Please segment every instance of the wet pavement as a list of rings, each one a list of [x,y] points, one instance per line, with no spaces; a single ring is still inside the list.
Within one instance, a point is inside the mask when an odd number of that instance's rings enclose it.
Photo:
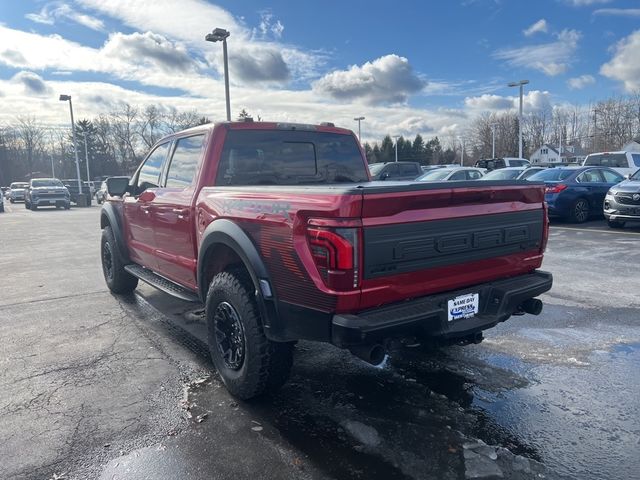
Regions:
[[[545,309],[541,317],[517,316],[487,332],[483,344],[426,353],[414,347],[390,358],[380,367],[373,367],[332,346],[299,342],[292,377],[281,391],[259,401],[239,402],[229,395],[210,368],[200,307],[178,301],[143,285],[130,297],[115,298],[106,291],[99,271],[97,209],[27,212],[17,209],[0,218],[0,270],[20,273],[5,278],[0,305],[0,336],[4,342],[0,356],[0,467],[7,478],[134,479],[268,478],[419,479],[512,478],[634,479],[640,469],[640,375],[639,259],[640,227],[610,232],[601,220],[580,227],[554,223],[544,267],[555,275],[554,290],[543,297]],[[46,268],[33,259],[47,258]],[[33,228],[32,237],[21,233]]]

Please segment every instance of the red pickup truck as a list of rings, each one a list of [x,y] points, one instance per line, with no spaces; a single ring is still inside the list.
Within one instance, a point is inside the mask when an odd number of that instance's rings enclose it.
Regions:
[[[209,345],[214,364],[231,394],[247,399],[285,383],[292,363],[293,344],[300,339],[333,343],[374,364],[382,361],[390,343],[410,339],[430,343],[479,343],[482,331],[521,313],[539,314],[543,304],[535,297],[551,288],[553,276],[540,270],[547,239],[548,223],[543,186],[522,181],[424,183],[372,181],[363,152],[353,132],[329,124],[313,125],[258,122],[227,122],[193,128],[167,137],[157,143],[131,178],[115,177],[107,180],[108,198],[101,211],[101,258],[107,286],[115,293],[132,292],[140,279],[176,297],[205,303]]]

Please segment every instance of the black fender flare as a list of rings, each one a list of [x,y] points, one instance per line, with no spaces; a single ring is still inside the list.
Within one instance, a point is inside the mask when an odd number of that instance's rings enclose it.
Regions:
[[[100,225],[102,229],[107,226],[110,226],[113,232],[116,242],[116,246],[119,253],[125,264],[130,262],[129,256],[124,237],[124,232],[120,215],[118,213],[112,204],[107,202],[101,208]]]
[[[256,247],[244,230],[234,222],[226,219],[217,219],[210,223],[203,233],[198,254],[197,275],[198,292],[202,302],[206,304],[206,299],[208,287],[205,283],[205,260],[208,250],[215,245],[225,245],[236,253],[248,271],[254,285],[259,309],[264,322],[265,333],[268,337],[272,337],[271,326],[277,323],[277,304],[270,275]],[[271,295],[266,299],[261,287],[260,280],[267,280]]]

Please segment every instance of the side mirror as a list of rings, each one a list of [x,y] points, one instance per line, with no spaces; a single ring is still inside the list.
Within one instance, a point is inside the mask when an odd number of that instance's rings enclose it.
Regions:
[[[129,177],[111,177],[106,180],[107,187],[107,191],[110,196],[116,196],[121,197],[128,191],[129,183]]]
[[[631,174],[626,174],[625,176],[624,174],[624,179],[627,180],[630,178]]]

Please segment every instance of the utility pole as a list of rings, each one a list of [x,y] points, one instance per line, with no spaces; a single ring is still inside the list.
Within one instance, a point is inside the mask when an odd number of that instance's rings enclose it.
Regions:
[[[87,175],[87,182],[91,181],[90,180],[89,161],[88,154],[87,139],[86,130],[83,131],[84,140],[85,152],[85,156]]]
[[[75,157],[77,178],[78,188],[79,194],[82,194],[82,184],[79,164],[77,143],[76,140],[76,133],[73,112],[71,96],[69,95],[62,94],[59,98],[60,101],[67,101],[69,102],[71,122]]]
[[[562,148],[563,142],[562,127],[560,128],[559,141],[559,158],[561,164],[562,162]]]
[[[226,109],[227,121],[231,121],[230,97],[229,90],[229,77],[228,62],[227,43],[227,39],[230,35],[230,32],[221,28],[215,28],[212,33],[205,35],[205,40],[213,42],[221,41],[223,45],[223,55],[224,73],[225,87]]]
[[[51,153],[50,156],[52,174],[52,178],[55,178],[54,161],[53,156]]]
[[[497,124],[498,123],[493,123],[491,124],[492,136],[492,159],[495,158],[495,128]]]
[[[360,117],[353,118],[355,119],[353,120],[358,122],[358,139],[360,143],[361,141],[361,121],[366,119],[365,118],[364,116],[360,116]]]
[[[518,130],[519,152],[519,158],[523,158],[523,152],[522,131],[523,109],[523,89],[524,85],[528,84],[530,80],[521,80],[518,82],[512,82],[507,85],[510,87],[519,87],[519,126]]]
[[[393,137],[395,140],[395,162],[398,162],[398,142],[399,135],[394,135]]]

